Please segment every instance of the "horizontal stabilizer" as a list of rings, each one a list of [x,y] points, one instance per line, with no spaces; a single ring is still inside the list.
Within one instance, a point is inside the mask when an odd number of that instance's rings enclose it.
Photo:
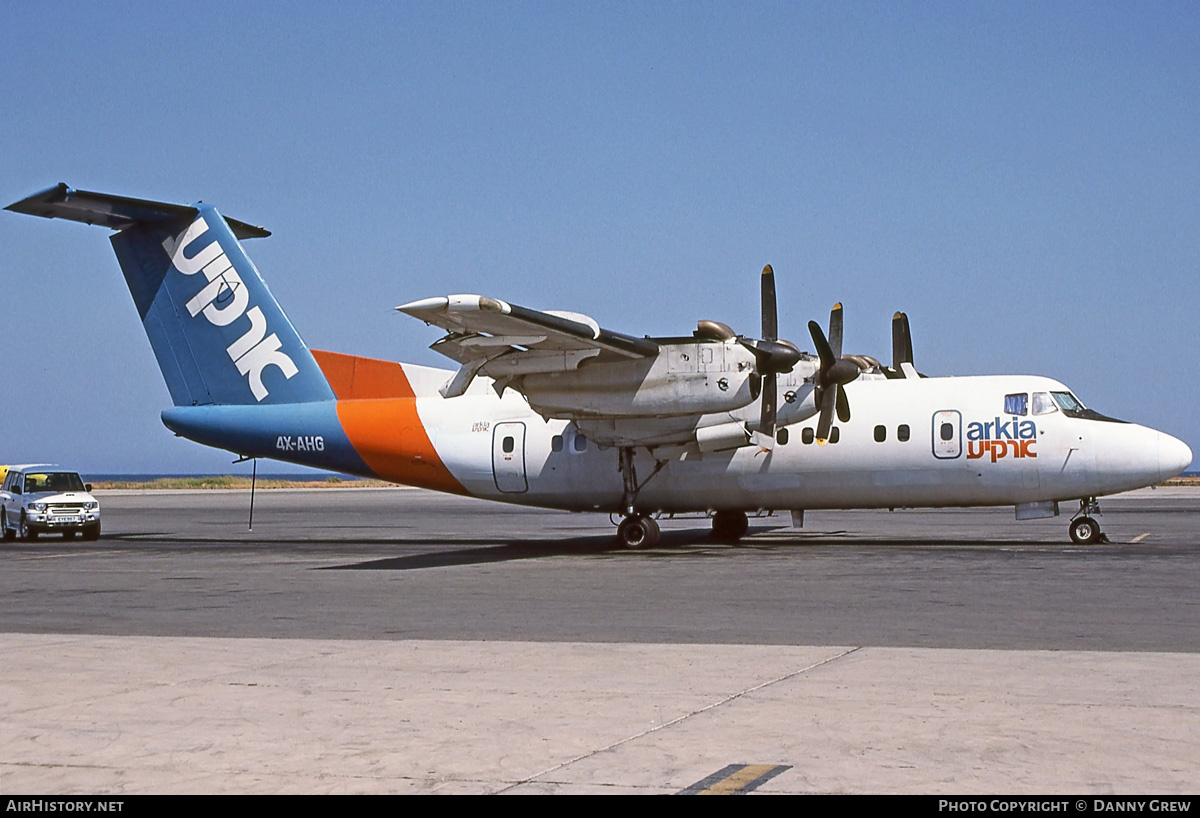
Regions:
[[[195,206],[166,203],[72,189],[63,182],[55,186],[8,206],[5,210],[48,218],[58,218],[107,227],[114,230],[122,231],[139,224],[149,224],[184,219],[194,219],[199,212]],[[224,217],[237,239],[267,237],[271,233],[263,228]]]

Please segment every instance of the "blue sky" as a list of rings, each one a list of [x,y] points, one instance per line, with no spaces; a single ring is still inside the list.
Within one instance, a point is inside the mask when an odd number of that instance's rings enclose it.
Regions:
[[[633,334],[686,335],[702,317],[758,332],[758,271],[770,262],[779,276],[781,333],[810,348],[805,325],[840,299],[846,306],[846,351],[890,356],[890,314],[909,312],[919,368],[931,374],[1034,373],[1060,378],[1094,409],[1175,433],[1200,452],[1195,321],[1200,285],[1200,5],[1193,3],[207,3],[15,3],[0,4],[0,196],[4,205],[54,184],[170,201],[215,203],[225,214],[274,231],[246,247],[299,332],[312,347],[444,366],[427,348],[438,332],[391,309],[427,295],[476,291],[532,307],[584,311],[608,328]],[[231,456],[173,438],[158,420],[169,399],[103,230],[0,212],[0,325],[6,335],[0,461],[56,460],[93,472],[228,471]]]

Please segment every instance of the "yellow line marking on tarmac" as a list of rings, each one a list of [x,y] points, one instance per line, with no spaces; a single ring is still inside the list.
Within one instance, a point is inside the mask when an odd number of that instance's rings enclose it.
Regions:
[[[713,776],[698,783],[684,792],[688,794],[705,795],[720,795],[743,794],[752,790],[769,779],[791,767],[783,765],[731,765]],[[694,789],[706,783],[709,784],[702,789]],[[715,781],[711,781],[724,773],[724,777]]]

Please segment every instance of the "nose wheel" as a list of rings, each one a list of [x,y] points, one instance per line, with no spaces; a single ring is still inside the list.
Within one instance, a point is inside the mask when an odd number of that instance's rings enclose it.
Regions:
[[[1080,501],[1080,508],[1068,527],[1071,541],[1077,544],[1092,544],[1109,541],[1107,537],[1102,531],[1099,524],[1092,515],[1101,513],[1098,501],[1094,498],[1086,498]]]

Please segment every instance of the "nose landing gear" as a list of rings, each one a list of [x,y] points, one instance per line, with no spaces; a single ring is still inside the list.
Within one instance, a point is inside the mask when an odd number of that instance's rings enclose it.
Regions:
[[[1099,524],[1092,515],[1101,513],[1098,501],[1094,496],[1080,500],[1080,509],[1073,518],[1069,526],[1070,539],[1077,544],[1092,544],[1109,541],[1107,536],[1102,531]]]

